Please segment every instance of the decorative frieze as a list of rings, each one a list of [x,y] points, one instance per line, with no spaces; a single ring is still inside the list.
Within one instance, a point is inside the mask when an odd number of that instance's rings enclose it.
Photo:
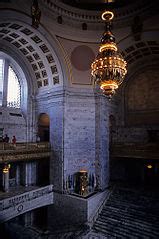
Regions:
[[[53,185],[49,185],[47,186],[30,191],[27,192],[16,196],[5,199],[0,201],[0,223],[6,222],[7,221],[19,215],[37,208],[45,206],[51,204],[53,204]]]
[[[70,22],[75,25],[73,26],[79,26],[79,22],[83,23],[84,22],[89,23],[90,26],[94,28],[98,28],[99,30],[99,25],[103,26],[102,25],[101,22],[100,11],[89,11],[81,9],[75,8],[70,6],[71,4],[68,7],[67,5],[62,3],[62,1],[42,0],[44,4],[45,5],[50,8],[54,15],[55,16],[56,16],[58,20],[60,15],[60,18],[62,15],[62,21],[60,21],[60,24],[64,23],[65,24],[71,24]],[[121,8],[116,10],[116,22],[122,22],[122,26],[125,22],[128,24],[128,20],[127,19],[129,18],[130,23],[133,16],[139,14],[137,15],[141,15],[144,11],[149,11],[149,9],[155,6],[155,3],[148,1],[144,1],[136,2],[126,7]]]

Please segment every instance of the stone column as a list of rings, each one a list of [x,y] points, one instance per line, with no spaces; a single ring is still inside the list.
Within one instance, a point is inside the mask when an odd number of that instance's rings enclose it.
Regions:
[[[23,174],[20,176],[24,177],[22,179],[23,185],[28,186],[32,185],[36,185],[36,162],[26,162],[28,163],[24,163],[23,166]]]
[[[3,169],[3,188],[4,192],[8,192],[9,190],[9,165],[5,165]]]
[[[50,183],[54,185],[54,190],[59,191],[63,191],[63,156],[64,158],[63,151],[63,102],[59,102],[53,106],[50,110],[50,138],[51,148],[50,167]],[[61,101],[63,100],[62,98]]]
[[[96,145],[96,158],[95,162],[96,174],[96,179],[97,189],[99,190],[103,190],[107,188],[109,184],[109,103],[107,98],[106,97],[99,94],[96,94],[95,99],[96,97],[96,117],[95,115],[96,133],[95,137]]]
[[[31,185],[36,185],[37,183],[37,162],[35,161],[33,162],[31,162],[31,182],[30,180]]]
[[[25,163],[25,170],[24,168],[25,172],[25,186],[29,186],[30,177],[29,168],[29,163]]]
[[[27,187],[28,185],[29,187],[30,176],[31,172],[30,171],[30,167],[28,166],[30,166],[28,162],[27,163],[23,163],[23,173],[21,174],[22,178],[22,181],[23,185]]]
[[[19,164],[17,165],[16,166],[16,185],[19,186],[20,184],[20,168]]]

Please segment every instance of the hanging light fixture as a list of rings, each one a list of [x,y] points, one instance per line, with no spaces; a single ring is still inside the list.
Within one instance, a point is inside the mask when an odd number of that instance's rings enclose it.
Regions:
[[[118,50],[117,46],[115,42],[115,38],[111,31],[111,20],[112,20],[114,16],[113,12],[109,11],[105,11],[102,15],[102,20],[104,20],[106,24],[105,25],[105,32],[104,32],[101,40],[101,44],[99,48],[99,52],[96,58],[92,64],[91,65],[91,73],[95,84],[99,85],[104,95],[108,96],[108,98],[111,98],[114,94],[120,84],[122,83],[127,72],[126,67],[126,62],[118,51]]]

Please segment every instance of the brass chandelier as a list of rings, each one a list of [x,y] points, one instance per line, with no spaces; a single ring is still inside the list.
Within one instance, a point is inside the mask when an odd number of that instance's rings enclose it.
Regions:
[[[117,46],[115,42],[115,38],[111,31],[111,20],[112,20],[114,16],[113,12],[109,11],[105,11],[102,15],[102,19],[106,22],[105,28],[105,32],[104,32],[101,40],[101,44],[99,48],[99,52],[96,58],[92,64],[91,65],[91,72],[93,79],[94,83],[98,85],[102,91],[102,93],[110,98],[112,97],[120,84],[122,83],[127,72],[126,66],[126,62],[118,51],[118,50]]]

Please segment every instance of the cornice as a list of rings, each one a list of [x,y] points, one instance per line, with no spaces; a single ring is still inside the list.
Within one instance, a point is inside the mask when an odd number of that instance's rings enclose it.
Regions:
[[[58,0],[41,0],[41,4],[47,8],[51,10],[51,12],[57,16],[62,16],[63,18],[63,22],[68,25],[77,26],[78,26],[80,21],[82,23],[84,22],[88,24],[89,24],[89,29],[96,29],[102,28],[98,26],[101,25],[103,30],[101,15],[101,11],[93,11],[89,10],[89,11],[72,7],[69,6],[65,4]],[[130,25],[132,22],[132,18],[136,15],[140,15],[144,20],[144,16],[147,17],[148,13],[154,9],[155,9],[155,1],[142,0],[133,3],[126,7],[123,7],[119,9],[115,9],[114,11],[115,15],[114,23],[118,26],[123,25]]]

